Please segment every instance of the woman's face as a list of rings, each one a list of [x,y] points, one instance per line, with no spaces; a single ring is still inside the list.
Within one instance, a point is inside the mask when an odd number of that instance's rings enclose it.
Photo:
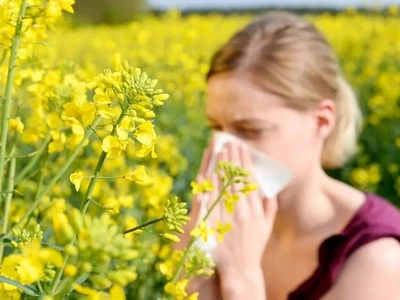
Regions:
[[[282,100],[277,96],[265,92],[241,75],[233,74],[220,74],[212,77],[208,83],[208,95],[206,112],[210,125],[214,130],[230,133],[242,139],[252,146],[283,164],[293,172],[294,179],[306,176],[310,169],[316,166],[320,166],[320,158],[324,139],[331,129],[332,125],[332,108],[321,105],[314,110],[303,112],[283,106]]]

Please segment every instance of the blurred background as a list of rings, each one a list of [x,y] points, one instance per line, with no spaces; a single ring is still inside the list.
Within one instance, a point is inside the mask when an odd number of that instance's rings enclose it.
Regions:
[[[269,9],[273,8],[313,12],[332,11],[338,11],[348,9],[349,7],[361,10],[381,10],[391,5],[399,4],[400,0],[249,0],[245,1],[239,0],[221,0],[217,1],[209,0],[78,0],[75,5],[76,17],[82,21],[97,23],[119,23],[128,21],[134,19],[136,14],[165,11],[174,8],[186,12],[203,12],[218,11],[222,12],[245,11],[256,11],[262,9]]]
[[[333,46],[338,56],[344,73],[356,91],[363,111],[364,127],[359,146],[359,154],[344,168],[327,171],[333,176],[364,190],[378,193],[400,206],[400,59],[400,21],[399,10],[400,0],[273,0],[191,0],[78,0],[74,6],[75,12],[67,25],[54,36],[55,45],[46,55],[53,55],[53,59],[73,61],[81,66],[87,76],[92,76],[120,60],[125,60],[147,72],[150,77],[158,79],[161,87],[171,96],[155,120],[161,139],[158,151],[163,168],[173,179],[173,192],[184,198],[189,197],[189,183],[195,176],[210,133],[204,115],[204,100],[206,95],[205,76],[211,56],[215,50],[237,30],[249,22],[257,15],[271,9],[285,9],[303,15],[317,26]],[[65,52],[65,44],[61,41],[68,41],[70,47]]]

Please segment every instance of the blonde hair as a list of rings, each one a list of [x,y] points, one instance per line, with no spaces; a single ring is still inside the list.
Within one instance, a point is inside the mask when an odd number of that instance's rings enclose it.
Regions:
[[[334,130],[326,140],[321,158],[323,167],[334,168],[342,166],[357,150],[357,142],[362,120],[360,109],[354,92],[341,73],[338,61],[331,47],[325,39],[311,23],[293,14],[284,12],[270,12],[260,17],[238,32],[214,54],[208,74],[207,79],[217,74],[235,71],[245,73],[252,81],[265,90],[280,96],[288,107],[303,110],[310,109],[323,99],[330,99],[334,101],[336,106],[336,124]]]

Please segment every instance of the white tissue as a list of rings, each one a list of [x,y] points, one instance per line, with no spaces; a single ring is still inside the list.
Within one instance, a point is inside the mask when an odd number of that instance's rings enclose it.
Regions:
[[[258,184],[261,195],[270,198],[275,196],[284,188],[291,178],[291,172],[284,166],[266,155],[247,145],[250,149],[252,156],[254,169],[253,170],[253,174]],[[222,132],[215,133],[213,152],[205,175],[208,179],[213,173],[217,165],[217,156],[223,149],[227,142],[245,143],[233,135]],[[211,250],[217,246],[217,242],[215,236],[211,236],[209,235],[207,243],[200,239],[196,240],[196,246],[200,248],[207,253],[211,255]],[[204,217],[207,212],[207,203],[208,199],[207,195],[204,195],[201,202],[201,207],[198,219],[197,220],[197,226]]]

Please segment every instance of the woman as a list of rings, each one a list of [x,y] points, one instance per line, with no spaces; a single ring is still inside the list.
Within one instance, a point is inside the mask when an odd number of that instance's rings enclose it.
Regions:
[[[237,33],[214,54],[208,76],[207,115],[214,129],[233,134],[288,167],[293,173],[293,179],[275,199],[261,199],[255,191],[240,200],[231,219],[232,229],[213,252],[217,273],[209,278],[197,278],[191,282],[190,290],[200,292],[200,299],[259,300],[314,300],[396,300],[400,299],[400,213],[393,205],[378,196],[363,192],[331,178],[324,173],[323,167],[340,167],[355,153],[361,122],[361,114],[354,94],[341,73],[333,51],[321,34],[308,22],[292,14],[281,12],[271,12],[256,20]],[[219,160],[229,160],[252,171],[251,161],[245,148],[234,144],[229,144],[220,156]],[[199,213],[199,201],[195,199],[190,215],[192,219],[185,231],[189,233]],[[210,147],[206,150],[199,178],[203,178],[210,154]],[[222,205],[212,219],[217,220],[223,211]],[[187,246],[183,238],[179,247]],[[214,184],[218,186],[217,178],[213,178]]]

